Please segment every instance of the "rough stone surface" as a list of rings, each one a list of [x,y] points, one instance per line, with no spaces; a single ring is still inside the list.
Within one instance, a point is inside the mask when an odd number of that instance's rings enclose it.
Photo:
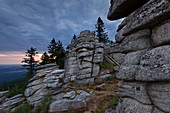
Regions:
[[[159,46],[165,44],[170,44],[170,18],[169,20],[159,25],[152,30],[152,36],[151,37],[153,41],[153,43],[155,46]]]
[[[73,91],[67,93],[66,94],[64,97],[65,98],[65,96],[70,97],[70,96],[72,97],[72,95],[70,94],[73,94],[73,92],[74,92],[74,93],[74,97],[70,100],[68,99],[63,99],[55,101],[50,104],[49,112],[51,113],[55,113],[61,111],[66,111],[72,109],[76,110],[79,109],[83,108],[87,106],[87,102],[88,103],[91,101],[90,96],[91,95],[86,92],[82,90],[79,95],[75,96],[75,93],[74,91]]]
[[[117,75],[116,74],[116,78],[124,80],[134,80],[135,78],[135,76],[139,67],[138,65],[121,65]]]
[[[166,45],[168,46],[162,46],[158,47],[146,52],[142,57],[140,62],[141,66],[140,66],[139,70],[136,75],[136,80],[149,81],[155,81],[170,80],[170,45]]]
[[[121,54],[125,54],[124,61],[123,63],[120,63],[120,66],[116,68],[117,73],[116,77],[122,81],[118,85],[119,91],[119,95],[121,98],[118,105],[116,109],[116,113],[169,113],[170,111],[169,89],[170,73],[170,11],[170,0],[137,0],[139,1],[131,0],[111,0],[111,6],[108,15],[108,19],[113,20],[127,16],[122,22],[119,26],[117,30],[118,31],[115,37],[116,43],[109,45],[105,45],[105,53],[112,55]],[[122,57],[117,57],[119,61]]]
[[[111,3],[111,5],[108,15],[108,19],[111,20],[115,20],[121,18],[122,18],[128,15],[138,8],[142,6],[142,5],[148,1],[149,0],[137,0],[139,1],[133,0],[111,0],[110,5]]]
[[[22,94],[19,94],[15,96],[10,98],[6,98],[6,100],[1,104],[0,105],[0,112],[7,112],[15,108],[19,105],[25,102],[25,99]]]
[[[147,50],[140,50],[142,51],[131,52],[126,55],[124,59],[125,60],[123,64],[124,65],[139,65],[140,64],[140,60],[143,55]]]
[[[139,30],[140,29],[148,28],[149,27],[153,27],[157,25],[163,21],[165,21],[165,20],[170,18],[170,4],[168,0],[151,0],[148,2],[140,8],[135,11],[128,16],[128,17],[123,20],[122,25],[121,24],[118,30],[120,30],[122,27],[124,25],[125,27],[123,31],[123,35],[127,35],[134,32],[135,31]]]
[[[117,43],[119,43],[126,37],[124,36],[123,36],[122,32],[123,34],[123,29],[125,28],[123,28],[115,35],[115,39]]]
[[[170,112],[170,83],[168,82],[161,82],[163,83],[159,82],[161,83],[150,83],[148,87],[148,91],[152,101],[155,106],[156,106],[161,110],[165,112]]]
[[[155,107],[154,108],[152,113],[165,113],[161,111]]]
[[[104,52],[108,54],[111,53],[120,53],[121,49],[121,45],[118,43],[114,43],[110,45],[105,45],[104,51],[106,51]]]
[[[66,76],[70,76],[72,82],[74,82],[74,84],[82,84],[90,82],[94,82],[98,75],[100,70],[100,65],[99,67],[100,62],[102,62],[104,58],[104,45],[103,43],[99,43],[98,38],[95,37],[94,32],[91,32],[87,30],[81,32],[78,38],[71,42],[68,49],[67,48],[66,63],[65,67],[66,71]],[[71,54],[74,53],[74,55]],[[68,62],[70,63],[67,63]]]
[[[151,105],[146,105],[142,104],[137,101],[133,99],[127,98],[120,98],[119,103],[116,109],[116,113],[152,113],[152,110],[153,106]]]
[[[150,30],[148,29],[143,29],[145,30],[141,30],[135,33],[128,36],[122,41],[121,46],[121,52],[127,52],[125,53],[139,50],[141,50],[145,49],[150,48],[152,47],[150,37],[149,39],[150,34]]]
[[[151,102],[147,93],[146,84],[147,83],[133,82],[128,82],[123,81],[119,82],[118,86],[119,92],[119,96],[124,97],[130,97],[142,103],[147,104],[151,104]]]

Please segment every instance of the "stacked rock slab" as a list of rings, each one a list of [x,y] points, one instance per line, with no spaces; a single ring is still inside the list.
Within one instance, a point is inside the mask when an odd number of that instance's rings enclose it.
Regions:
[[[73,40],[71,44],[68,46],[67,51],[67,56],[65,64],[66,74],[66,76],[71,78],[71,82],[72,81],[76,84],[82,84],[86,83],[93,82],[96,80],[100,70],[99,63],[103,61],[104,45],[103,43],[100,43],[96,37],[94,32],[90,32],[89,30],[84,30],[86,31],[82,31],[77,39]]]
[[[8,98],[6,97],[6,93],[10,92],[8,91],[2,91],[4,92],[0,92],[0,113],[6,113],[11,110],[13,110],[19,106],[17,105],[21,105],[25,103],[26,101],[25,102],[25,97],[21,94],[19,94],[10,98]]]
[[[50,94],[52,97],[57,95],[63,91],[64,91],[66,86],[65,85],[63,78],[64,78],[64,70],[56,70],[59,68],[54,64],[48,64],[37,68],[36,74],[33,78],[29,80],[29,83],[26,90],[25,91],[25,95],[27,102],[34,106],[35,108],[41,105],[41,101],[43,100],[46,95]]]
[[[91,100],[90,94],[82,90],[76,90],[73,88],[69,86],[69,81],[68,77],[65,76],[65,70],[59,70],[57,65],[55,64],[48,64],[41,66],[36,69],[36,76],[29,80],[29,83],[26,90],[25,90],[24,94],[28,103],[34,107],[33,111],[37,111],[41,105],[42,100],[48,95],[49,99],[50,97],[51,99],[49,107],[49,113],[54,113],[62,111],[66,111],[72,109],[74,110],[83,108],[87,106],[87,105]]]
[[[143,0],[141,5],[136,5],[135,2],[139,2],[134,0],[111,0],[111,5],[108,17],[109,20],[115,20],[127,16],[118,27],[118,32],[115,37],[116,42],[106,49],[107,53],[118,55],[125,55],[118,72],[117,78],[121,80],[118,85],[120,98],[119,103],[116,109],[116,113],[170,113],[170,0]]]

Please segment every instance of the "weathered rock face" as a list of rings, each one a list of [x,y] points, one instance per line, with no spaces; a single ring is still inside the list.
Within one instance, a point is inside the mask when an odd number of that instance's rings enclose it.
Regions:
[[[31,79],[29,84],[28,85],[26,90],[25,91],[25,95],[28,103],[29,102],[31,105],[36,106],[40,106],[42,100],[48,93],[52,96],[56,95],[60,93],[65,90],[66,86],[66,83],[64,83],[64,70],[57,70],[56,66],[53,66],[53,68],[51,67],[50,69],[46,70],[46,68],[42,69],[44,68],[37,69],[37,73],[36,76],[35,76]],[[44,75],[43,77],[41,74],[41,73]],[[46,73],[46,75],[43,74]]]
[[[127,16],[118,27],[118,32],[115,38],[116,42],[112,46],[105,48],[107,53],[115,55],[120,54],[124,54],[124,60],[119,69],[116,77],[122,81],[119,84],[119,94],[121,98],[119,101],[119,104],[116,109],[116,113],[170,113],[170,99],[168,95],[170,95],[170,91],[169,87],[170,83],[170,19],[170,0],[145,0],[139,5],[134,4],[135,2],[139,2],[141,1],[127,0],[111,0],[111,5],[110,10],[108,15],[108,19],[113,20],[121,18]],[[135,7],[132,5],[136,5]],[[125,9],[128,8],[129,10]],[[121,58],[116,61],[121,59]]]
[[[152,113],[153,106],[151,105],[145,105],[133,99],[129,98],[120,98],[119,103],[116,110],[116,113]]]
[[[89,30],[86,30],[81,32],[78,38],[74,40],[72,40],[71,44],[67,47],[67,51],[65,63],[65,70],[58,70],[58,67],[54,64],[49,64],[42,66],[38,67],[36,71],[36,76],[35,76],[31,79],[30,80],[26,90],[25,91],[25,95],[27,102],[34,106],[34,110],[38,109],[39,106],[41,106],[41,102],[45,97],[47,95],[51,95],[52,99],[51,103],[49,107],[49,112],[51,113],[55,113],[60,111],[64,111],[72,109],[74,110],[83,108],[87,106],[87,105],[91,100],[90,94],[82,90],[77,91],[76,87],[73,87],[73,85],[79,85],[88,83],[92,83],[96,81],[102,81],[113,76],[109,70],[107,72],[103,72],[99,75],[100,68],[99,63],[103,61],[104,57],[104,44],[98,42],[98,38],[94,37],[94,32],[90,32]]]
[[[0,112],[4,112],[5,113],[11,110],[16,108],[17,107],[19,106],[17,105],[23,105],[21,104],[25,103],[25,97],[21,94],[19,94],[15,96],[10,98],[6,98],[5,94],[9,91],[3,91],[5,92],[0,92]]]
[[[111,2],[111,5],[110,10],[108,14],[108,19],[111,20],[115,20],[121,18],[122,18],[128,15],[134,11],[138,8],[142,6],[142,5],[148,1],[150,0],[137,0],[139,1],[133,0],[111,0],[110,4]]]
[[[57,100],[51,103],[49,112],[51,113],[55,113],[61,111],[67,111],[71,109],[78,110],[76,109],[80,109],[86,107],[89,102],[91,101],[90,94],[82,90],[77,90],[79,91],[75,91],[67,92],[63,97],[63,98]]]
[[[73,84],[83,84],[91,82],[95,82],[99,74],[100,68],[99,63],[103,61],[104,55],[104,44],[99,42],[98,40],[99,39],[95,37],[94,32],[91,32],[87,30],[83,31],[82,31],[77,39],[73,40],[71,44],[68,47],[67,52],[67,56],[65,65],[66,73],[66,77],[71,78],[71,81],[75,83]]]
[[[30,105],[34,106],[34,110],[38,109],[41,105],[41,101],[45,98],[46,95],[50,95],[52,99],[49,108],[50,108],[49,111],[51,113],[56,113],[56,112],[68,110],[73,109],[80,109],[86,107],[87,105],[91,100],[90,94],[82,90],[74,91],[74,88],[71,88],[71,86],[69,86],[70,80],[67,76],[66,78],[65,70],[58,70],[57,66],[53,64],[46,64],[48,65],[41,66],[37,68],[37,71],[36,76],[35,76],[30,80],[26,90],[25,91],[25,96],[27,101]],[[68,91],[69,89],[69,93]]]

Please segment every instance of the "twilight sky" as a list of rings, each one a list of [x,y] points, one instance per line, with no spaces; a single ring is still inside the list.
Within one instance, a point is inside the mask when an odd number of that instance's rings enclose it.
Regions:
[[[80,32],[87,29],[92,31],[95,29],[95,25],[98,17],[101,17],[105,24],[106,29],[109,33],[109,38],[114,41],[114,36],[116,32],[117,27],[122,20],[118,20],[113,22],[107,20],[107,15],[109,8],[110,0],[0,0],[0,64],[19,64],[24,56],[25,51],[32,46],[32,47],[36,47],[40,54],[47,50],[47,47],[53,37],[56,41],[61,40],[65,47],[69,44],[74,34],[79,35]]]

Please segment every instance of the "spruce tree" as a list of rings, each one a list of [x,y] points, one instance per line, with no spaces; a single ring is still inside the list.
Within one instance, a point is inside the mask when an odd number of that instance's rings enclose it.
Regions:
[[[48,64],[50,63],[50,59],[48,58],[50,58],[48,54],[47,54],[45,51],[41,57],[42,62],[39,64],[43,65]]]
[[[49,54],[50,52],[50,63],[55,63],[60,66],[58,67],[61,69],[65,68],[64,67],[65,53],[65,51],[63,45],[61,41],[58,41],[57,44],[55,40],[53,37],[52,41],[51,41],[49,46],[48,47],[49,52],[48,50]]]
[[[31,47],[29,50],[28,48],[25,56],[28,58],[22,58],[24,59],[20,62],[25,63],[23,66],[25,70],[26,68],[28,71],[26,77],[30,79],[31,78],[34,76],[35,72],[35,68],[38,62],[37,60],[36,62],[34,56],[35,58],[36,54],[38,54],[38,52],[36,52],[36,48]]]
[[[75,40],[77,38],[75,34],[74,33],[73,40]]]
[[[54,38],[51,40],[49,47],[48,45],[48,52],[50,55],[50,63],[55,63],[55,60],[57,53],[56,54],[57,49],[56,51],[57,47],[57,44]]]
[[[56,58],[56,64],[60,66],[58,67],[61,69],[65,68],[64,67],[65,53],[65,52],[62,42],[60,40],[57,42],[57,46],[56,53],[57,53]]]
[[[99,38],[99,42],[108,43],[110,42],[108,37],[108,33],[106,32],[105,31],[106,28],[105,27],[102,19],[99,17],[97,21],[97,24],[95,25],[96,29],[96,33],[98,34],[96,34]]]

